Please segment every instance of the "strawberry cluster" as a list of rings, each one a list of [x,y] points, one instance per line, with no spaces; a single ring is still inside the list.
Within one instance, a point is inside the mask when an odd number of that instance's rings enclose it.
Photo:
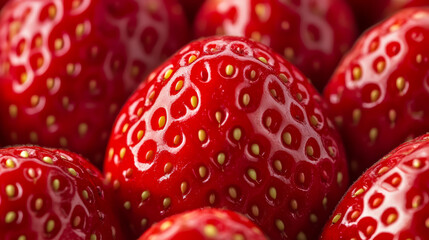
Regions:
[[[268,239],[291,240],[360,240],[429,239],[429,133],[429,95],[429,2],[416,0],[368,2],[364,0],[10,0],[0,2],[0,154],[0,240],[80,239],[85,240],[167,240],[172,239],[223,240]]]

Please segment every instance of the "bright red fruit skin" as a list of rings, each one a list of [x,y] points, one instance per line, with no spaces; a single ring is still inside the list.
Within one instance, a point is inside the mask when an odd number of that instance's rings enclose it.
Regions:
[[[154,225],[139,238],[139,240],[147,240],[151,239],[164,240],[169,240],[173,239],[178,240],[185,240],[189,239],[198,240],[210,240],[238,239],[266,240],[266,239],[260,229],[252,222],[247,218],[232,211],[216,209],[210,209],[200,209],[171,216]]]
[[[379,21],[385,18],[390,16],[400,10],[404,8],[417,7],[425,6],[429,6],[429,2],[426,0],[379,0],[375,1],[367,0],[347,0],[353,11],[357,20],[357,23],[361,31],[365,30],[369,27],[375,24]]]
[[[329,108],[333,118],[335,118],[343,137],[351,167],[353,178],[357,178],[365,169],[369,167],[384,155],[406,140],[421,135],[429,130],[429,106],[426,102],[429,97],[429,85],[428,78],[429,54],[427,44],[425,40],[429,38],[429,8],[404,10],[364,34],[344,59],[325,90],[325,97],[329,104]]]
[[[356,29],[352,13],[346,3],[341,0],[309,0],[293,1],[271,0],[207,0],[200,10],[195,21],[194,28],[197,36],[223,35],[245,36],[268,45],[295,65],[311,80],[318,90],[322,91],[343,55],[352,45],[356,35]]]
[[[124,206],[124,214],[137,235],[141,233],[154,223],[174,214],[207,206],[230,209],[244,214],[260,226],[267,235],[274,239],[294,239],[300,237],[315,238],[333,208],[347,187],[348,178],[343,149],[332,123],[326,118],[321,96],[295,67],[264,45],[239,37],[216,37],[193,42],[153,72],[128,101],[119,115],[111,136],[105,162],[106,175],[117,192],[118,206]]]
[[[0,239],[4,240],[29,239],[35,240],[50,239],[125,239],[119,226],[117,217],[113,214],[111,203],[111,189],[105,187],[101,173],[85,159],[78,155],[67,151],[24,146],[19,147],[0,149]]]
[[[369,169],[353,184],[335,210],[322,235],[321,240],[350,239],[372,239],[377,240],[410,239],[426,239],[429,235],[429,187],[428,183],[429,175],[429,135],[427,134],[403,144],[395,149]]]
[[[108,139],[114,120],[122,105],[143,78],[164,59],[186,43],[186,21],[179,4],[174,0],[155,1],[151,0],[59,0],[22,0],[10,2],[4,9],[0,21],[0,83],[1,119],[0,130],[5,145],[31,143],[45,146],[66,148],[84,155],[101,167]]]

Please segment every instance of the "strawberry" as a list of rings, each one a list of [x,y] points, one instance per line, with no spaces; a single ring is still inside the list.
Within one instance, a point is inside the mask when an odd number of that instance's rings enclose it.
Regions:
[[[429,106],[425,102],[429,98],[428,85],[428,76],[429,52],[425,39],[429,37],[429,9],[409,9],[401,12],[372,29],[364,35],[360,39],[342,62],[325,90],[325,97],[329,104],[329,108],[339,127],[346,147],[351,165],[351,170],[355,178],[393,148],[406,140],[422,134],[429,130]]]
[[[37,147],[24,147],[19,147],[0,149],[0,239],[4,240],[43,239],[124,239],[116,217],[113,212],[109,200],[111,196],[110,190],[104,186],[101,173],[86,160],[76,154],[61,150],[48,149]]]
[[[0,97],[2,118],[0,128],[4,144],[22,144],[31,143],[45,146],[66,148],[82,154],[98,165],[102,165],[103,156],[113,122],[123,103],[146,75],[163,59],[185,43],[186,35],[186,21],[179,5],[175,0],[89,0],[85,1],[79,0],[17,0],[9,3],[4,9],[0,21]]]
[[[179,0],[179,2],[183,7],[185,13],[189,21],[190,22],[192,23],[199,9],[204,2],[206,0]]]
[[[232,211],[216,209],[199,209],[193,211],[175,215],[167,218],[160,222],[154,225],[139,238],[139,240],[147,240],[151,239],[164,240],[176,239],[213,240],[232,239],[236,240],[241,239],[266,240],[266,239],[260,229],[252,222],[247,218]]]
[[[426,0],[379,0],[375,1],[367,0],[347,0],[353,11],[357,20],[357,23],[361,31],[365,30],[369,27],[384,19],[385,18],[390,16],[401,9],[405,8],[423,6],[429,6],[429,2]]]
[[[310,79],[320,92],[326,84],[345,51],[350,48],[355,38],[356,29],[351,11],[345,2],[341,0],[303,0],[299,1],[265,0],[207,0],[201,9],[196,19],[194,28],[197,36],[208,36],[216,34],[235,35],[245,36],[261,42],[271,47],[277,52],[281,54],[298,67]]]
[[[207,206],[228,209],[244,214],[260,226],[267,235],[274,239],[315,238],[332,209],[347,187],[348,178],[343,149],[336,131],[325,113],[322,98],[302,74],[291,64],[266,46],[240,37],[215,37],[191,43],[154,71],[132,96],[121,111],[115,124],[109,143],[105,163],[106,176],[116,190],[117,204],[123,206],[123,213],[138,236],[152,224],[166,217],[186,211]]]
[[[350,239],[358,240],[363,239],[385,240],[392,239],[428,239],[429,233],[429,187],[428,183],[429,175],[429,135],[428,134],[401,145],[395,149],[369,169],[353,184],[335,210],[322,235],[321,240]]]

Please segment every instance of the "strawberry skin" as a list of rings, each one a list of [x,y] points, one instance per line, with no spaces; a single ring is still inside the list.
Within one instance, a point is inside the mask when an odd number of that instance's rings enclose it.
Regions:
[[[271,0],[206,0],[195,20],[194,29],[197,36],[224,35],[245,36],[268,45],[295,65],[311,80],[318,90],[322,91],[344,53],[351,47],[356,35],[356,29],[352,13],[347,4],[341,0],[325,0],[321,1],[309,0],[293,1]]]
[[[406,8],[424,6],[429,6],[429,2],[426,0],[379,0],[375,1],[367,0],[347,0],[356,17],[357,23],[361,31],[365,30],[369,27],[400,10]]]
[[[175,215],[167,218],[160,222],[154,225],[139,238],[139,240],[151,240],[149,239],[166,240],[174,239],[179,240],[181,239],[206,240],[241,239],[266,240],[266,239],[260,229],[252,222],[247,218],[232,211],[216,209],[210,209],[200,209]]]
[[[374,239],[378,240],[399,239],[426,239],[429,235],[429,187],[428,183],[429,175],[429,135],[427,134],[401,145],[395,149],[369,169],[353,184],[335,210],[322,235],[321,240],[350,239]]]
[[[348,155],[354,179],[384,155],[406,140],[421,135],[429,130],[429,105],[425,102],[429,98],[428,85],[428,74],[429,54],[425,39],[429,38],[429,8],[404,10],[364,34],[344,59],[325,90],[325,95],[332,115],[340,129]]]
[[[341,143],[332,123],[326,118],[322,98],[303,75],[291,64],[267,47],[256,42],[239,37],[215,37],[194,42],[185,47],[151,74],[128,101],[119,115],[111,136],[105,162],[105,174],[117,192],[118,205],[124,206],[124,214],[137,236],[154,223],[174,214],[207,206],[230,209],[246,215],[261,227],[264,232],[273,239],[315,238],[335,204],[340,198],[348,183],[346,164]]]
[[[3,117],[0,126],[0,130],[5,145],[31,143],[45,146],[66,148],[82,154],[101,167],[109,135],[116,115],[127,98],[149,72],[166,57],[186,43],[186,21],[179,4],[174,0],[155,1],[151,0],[90,0],[86,1],[76,0],[22,0],[9,2],[5,7],[0,20],[0,91],[2,106],[0,110]]]
[[[11,148],[0,149],[0,239],[5,240],[40,239],[124,239],[116,217],[115,217],[110,204],[111,190],[105,187],[101,173],[85,159],[76,154],[61,150],[48,149],[37,147],[15,147]]]

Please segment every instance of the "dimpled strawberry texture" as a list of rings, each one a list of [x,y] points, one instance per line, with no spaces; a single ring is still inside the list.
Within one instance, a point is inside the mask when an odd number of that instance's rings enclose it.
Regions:
[[[404,141],[420,135],[429,130],[429,106],[427,102],[429,95],[428,67],[429,63],[429,49],[426,41],[429,37],[429,8],[404,10],[377,26],[362,36],[355,46],[344,59],[325,90],[325,97],[329,104],[330,111],[342,134],[351,166],[351,170],[355,178],[379,159]]]
[[[337,207],[325,228],[321,240],[348,239],[372,239],[377,240],[410,239],[426,239],[429,235],[429,204],[427,198],[429,194],[428,180],[429,176],[429,136],[427,134],[402,145],[395,149],[364,173],[362,177],[353,184]]]
[[[207,206],[231,209],[246,215],[261,227],[263,231],[273,239],[315,238],[333,208],[347,187],[348,177],[342,144],[330,120],[326,117],[321,96],[295,67],[264,45],[239,37],[215,37],[191,43],[152,73],[129,100],[120,113],[112,133],[105,162],[105,174],[117,192],[118,206],[125,206],[123,213],[136,233],[141,233],[154,223],[164,218],[184,211]]]
[[[111,194],[102,181],[102,174],[84,159],[76,154],[61,150],[46,149],[38,147],[15,147],[15,148],[0,149],[0,239],[9,240],[36,239],[124,239],[116,217],[113,213],[110,203]]]
[[[178,3],[174,0],[119,0],[23,0],[10,2],[4,9],[0,21],[0,82],[1,110],[2,116],[0,130],[5,145],[33,143],[45,146],[66,148],[84,155],[101,167],[108,139],[114,120],[122,105],[142,80],[163,60],[186,43],[186,29],[185,18]]]
[[[261,230],[248,219],[245,217],[232,211],[216,209],[201,209],[175,215],[165,219],[162,221],[154,225],[139,238],[139,240],[148,240],[153,239],[162,240],[179,239],[207,240],[209,239],[216,240],[229,239],[240,240],[244,239],[261,240],[266,240]]]
[[[197,36],[224,35],[245,36],[268,45],[295,65],[311,80],[318,90],[322,91],[335,69],[341,58],[352,45],[356,37],[356,28],[352,12],[344,1],[340,0],[295,0],[291,1],[273,0],[207,0],[200,10],[194,23],[194,30]]]
[[[361,31],[363,31],[387,17],[388,17],[400,10],[404,8],[416,7],[429,6],[429,2],[426,0],[379,0],[375,1],[367,0],[346,0],[349,4],[355,15],[357,22]]]

